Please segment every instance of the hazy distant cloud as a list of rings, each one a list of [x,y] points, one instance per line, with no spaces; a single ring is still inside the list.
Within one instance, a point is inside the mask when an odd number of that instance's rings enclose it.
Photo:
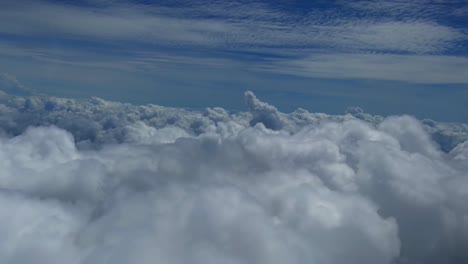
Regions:
[[[369,114],[358,108],[350,108],[345,115],[329,115],[321,113],[311,113],[303,109],[298,109],[290,114],[283,113],[270,104],[261,101],[251,92],[245,92],[245,102],[249,112],[229,112],[221,108],[208,108],[203,111],[192,111],[155,105],[134,105],[107,101],[97,98],[93,98],[87,101],[42,96],[20,97],[10,96],[5,98],[0,106],[0,134],[5,134],[13,136],[23,133],[30,126],[54,125],[71,132],[79,147],[93,147],[111,143],[121,143],[125,142],[143,144],[170,143],[180,137],[195,136],[214,133],[225,137],[229,137],[238,133],[243,128],[261,123],[267,128],[295,133],[305,126],[327,121],[334,121],[341,122],[358,118],[372,124],[376,125],[383,121],[383,117]],[[438,123],[431,120],[423,120],[426,133],[427,131],[446,153],[459,144],[468,139],[468,125],[456,123]]]
[[[9,94],[20,95],[26,95],[30,93],[31,91],[25,86],[21,83],[13,76],[9,74],[0,72],[0,91],[2,91]]]
[[[309,77],[343,79],[366,79],[396,81],[415,83],[436,84],[464,84],[468,83],[468,76],[464,73],[468,66],[468,58],[452,56],[414,55],[370,54],[343,54],[317,54],[306,57],[286,59],[275,59],[258,68],[260,70]]]
[[[70,99],[39,97],[13,97],[5,104],[0,104],[0,168],[0,262],[17,264],[34,262],[91,264],[107,262],[118,263],[250,263],[460,263],[468,260],[467,206],[468,180],[466,172],[466,141],[448,153],[441,151],[428,132],[428,128],[436,129],[440,124],[427,120],[423,123],[409,116],[383,118],[371,116],[356,108],[343,117],[315,114],[299,109],[289,114],[280,113],[274,106],[259,100],[251,91],[245,94],[249,112],[231,113],[220,108],[192,111],[153,105],[139,106],[109,102],[96,98],[83,102]],[[461,132],[460,125],[444,129]]]

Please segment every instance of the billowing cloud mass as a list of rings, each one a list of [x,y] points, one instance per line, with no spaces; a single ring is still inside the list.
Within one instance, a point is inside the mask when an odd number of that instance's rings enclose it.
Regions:
[[[85,102],[68,99],[41,97],[6,97],[0,106],[0,263],[76,263],[83,264],[106,263],[325,263],[464,263],[468,261],[468,140],[467,124],[438,123],[431,120],[420,121],[410,116],[382,117],[370,115],[358,108],[351,108],[343,116],[310,113],[302,109],[286,114],[257,99],[253,93],[246,92],[247,112],[229,112],[219,107],[195,111],[149,105],[139,106],[110,102],[95,98]]]

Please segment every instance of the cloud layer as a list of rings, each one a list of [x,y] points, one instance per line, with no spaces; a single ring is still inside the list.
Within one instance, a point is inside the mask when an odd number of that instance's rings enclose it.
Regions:
[[[468,161],[465,124],[439,124],[429,120],[420,121],[408,116],[382,118],[370,115],[357,108],[350,109],[344,116],[313,114],[301,109],[286,115],[248,92],[245,97],[249,112],[230,113],[219,107],[198,112],[152,105],[138,106],[109,102],[96,98],[83,102],[67,99],[39,97],[11,97],[0,106],[1,129],[0,148],[0,263],[15,263],[263,263],[462,263],[468,261],[468,208],[465,202],[468,197]],[[438,132],[453,141],[443,147],[433,139]]]
[[[457,43],[466,39],[465,30],[438,22],[438,17],[446,17],[460,9],[455,5],[449,5],[448,9],[441,9],[438,4],[419,1],[409,4],[388,1],[337,3],[331,3],[325,8],[306,9],[303,13],[294,12],[294,6],[258,1],[229,2],[215,1],[195,1],[188,3],[169,4],[163,1],[156,5],[144,4],[137,1],[93,1],[88,5],[74,5],[43,1],[29,1],[25,4],[7,3],[0,13],[1,17],[0,33],[28,36],[57,36],[68,39],[88,39],[102,41],[110,41],[115,40],[169,45],[209,47],[232,49],[241,49],[267,47],[282,48],[305,48],[316,47],[352,51],[360,51],[365,50],[420,53],[438,53],[457,47]],[[58,19],[62,23],[55,23]]]
[[[261,68],[270,72],[319,78],[340,79],[367,79],[432,84],[467,84],[468,80],[461,70],[467,67],[467,30],[463,15],[465,10],[463,1],[412,1],[408,3],[400,1],[332,1],[326,4],[317,3],[309,7],[298,7],[302,1],[287,4],[283,1],[213,1],[201,0],[186,2],[159,1],[152,4],[146,4],[142,1],[105,1],[93,0],[78,4],[72,4],[67,1],[6,1],[0,10],[0,34],[6,39],[0,46],[0,54],[13,59],[17,63],[24,63],[25,59],[55,67],[68,68],[68,76],[84,68],[114,70],[122,70],[129,74],[136,71],[140,73],[156,72],[179,63],[193,64],[195,71],[199,66],[237,70],[238,64],[250,71]],[[323,72],[316,69],[317,65],[327,65]],[[5,68],[9,68],[11,64],[5,63]]]

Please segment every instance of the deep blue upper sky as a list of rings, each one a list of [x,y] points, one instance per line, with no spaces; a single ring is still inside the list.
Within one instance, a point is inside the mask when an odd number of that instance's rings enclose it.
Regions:
[[[70,97],[98,96],[106,99],[137,103],[152,103],[164,105],[191,107],[220,106],[231,109],[242,109],[242,91],[252,90],[284,111],[290,111],[298,107],[329,113],[343,113],[347,106],[359,106],[372,113],[385,115],[408,113],[419,117],[447,121],[468,121],[468,1],[309,1],[278,0],[274,1],[117,1],[99,0],[77,1],[1,1],[0,6],[0,74],[0,85],[18,83],[36,93]]]

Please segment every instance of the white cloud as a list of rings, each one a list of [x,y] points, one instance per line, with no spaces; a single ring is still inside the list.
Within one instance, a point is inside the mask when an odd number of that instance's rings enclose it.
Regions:
[[[24,95],[30,93],[30,90],[17,80],[16,77],[6,73],[0,73],[0,92],[8,93],[13,94],[20,94]]]
[[[453,159],[462,160],[468,160],[468,140],[460,144],[449,153],[455,158]]]
[[[3,238],[0,244],[0,258],[2,262],[15,264],[32,263],[51,263],[55,264],[64,263],[78,263],[80,255],[74,246],[74,239],[78,233],[78,231],[86,219],[82,218],[81,212],[54,200],[42,200],[36,199],[13,192],[9,192],[3,189],[0,194],[0,234]]]
[[[277,109],[273,106],[267,103],[259,101],[251,91],[248,91],[245,93],[246,103],[250,112],[252,113],[253,117],[249,124],[254,125],[258,123],[263,123],[267,128],[275,130],[280,130],[283,126],[283,122]]]
[[[66,99],[10,97],[8,106],[0,103],[0,115],[3,133],[0,142],[0,262],[11,263],[129,263],[327,263],[456,263],[468,260],[467,208],[464,202],[468,197],[468,180],[466,172],[465,142],[449,153],[442,152],[426,131],[428,127],[435,129],[440,125],[426,120],[424,124],[409,116],[381,118],[354,111],[372,123],[361,121],[350,115],[332,116],[309,113],[303,109],[286,115],[248,92],[246,98],[251,113],[229,113],[220,107],[198,112],[152,105],[138,106],[108,102],[95,98],[85,103]],[[272,119],[281,124],[270,131]]]
[[[355,43],[349,43],[346,40],[342,42],[344,46],[349,44],[364,49],[388,51],[427,53],[436,53],[451,50],[457,45],[457,40],[462,40],[465,36],[455,29],[424,21],[417,21],[405,22],[401,21],[383,22],[369,21],[359,25],[344,29],[343,38],[350,39]]]
[[[273,106],[267,103],[259,101],[251,92],[246,92],[246,102],[249,112],[229,112],[221,108],[207,108],[203,111],[189,111],[181,109],[151,105],[133,105],[106,101],[98,98],[92,98],[87,101],[71,99],[40,96],[23,97],[5,96],[0,105],[0,134],[13,136],[25,132],[29,126],[54,125],[71,132],[80,147],[102,145],[101,144],[130,142],[135,143],[170,143],[180,137],[195,136],[202,134],[216,134],[229,137],[234,135],[247,126],[263,123],[266,127],[295,133],[305,126],[331,120],[340,122],[357,118],[376,125],[382,122],[383,117],[368,114],[357,108],[348,109],[346,116],[334,116],[321,113],[310,113],[302,108],[288,114],[282,113]],[[468,139],[468,125],[457,123],[438,123],[431,120],[423,120],[424,128],[440,146],[447,153],[460,143]]]
[[[461,30],[442,25],[424,17],[406,16],[411,19],[396,18],[392,20],[380,20],[374,17],[361,18],[347,14],[338,8],[331,10],[311,10],[304,17],[260,3],[230,3],[224,4],[205,2],[195,4],[190,7],[182,5],[175,7],[151,7],[133,4],[109,4],[96,8],[33,2],[26,5],[8,5],[0,11],[0,32],[17,35],[30,36],[50,36],[68,39],[78,39],[102,42],[118,40],[133,43],[149,43],[166,46],[176,47],[180,46],[218,48],[237,51],[253,48],[273,47],[279,49],[320,47],[334,50],[357,51],[364,50],[391,51],[419,53],[437,53],[453,48],[458,41],[464,40],[466,36]]]
[[[373,54],[354,54],[345,53],[341,54],[317,54],[306,57],[286,59],[275,59],[268,62],[258,68],[258,70],[302,76],[318,78],[347,79],[367,79],[376,80],[399,81],[412,83],[435,84],[464,84],[468,83],[468,76],[464,73],[468,66],[468,58],[453,56],[415,55]]]
[[[228,70],[249,79],[257,68],[270,69],[270,72],[321,78],[347,78],[403,81],[413,83],[466,84],[467,80],[463,71],[466,67],[466,57],[443,55],[449,53],[454,54],[463,49],[467,36],[465,29],[452,27],[436,17],[447,17],[440,4],[417,1],[409,3],[390,1],[338,2],[334,8],[319,10],[312,9],[302,15],[269,5],[254,2],[246,3],[231,2],[227,3],[198,1],[190,5],[162,6],[131,4],[125,1],[92,1],[89,7],[41,1],[4,4],[0,10],[0,33],[32,40],[33,46],[26,41],[17,42],[13,37],[0,45],[0,54],[12,61],[2,63],[4,70],[15,67],[11,72],[18,75],[25,72],[36,80],[47,75],[59,75],[63,82],[70,83],[86,82],[102,86],[109,84],[102,80],[125,76],[136,83],[132,74],[145,74],[149,76],[163,72],[168,79],[177,80],[182,73],[186,79],[196,79],[198,75],[193,72],[201,68]],[[59,44],[55,45],[37,40],[44,37],[56,39]],[[87,78],[95,69],[102,70],[101,78]],[[81,45],[82,41],[93,44],[91,49],[84,49]],[[41,66],[42,73],[36,73],[37,63]],[[290,57],[298,59],[283,60]]]

